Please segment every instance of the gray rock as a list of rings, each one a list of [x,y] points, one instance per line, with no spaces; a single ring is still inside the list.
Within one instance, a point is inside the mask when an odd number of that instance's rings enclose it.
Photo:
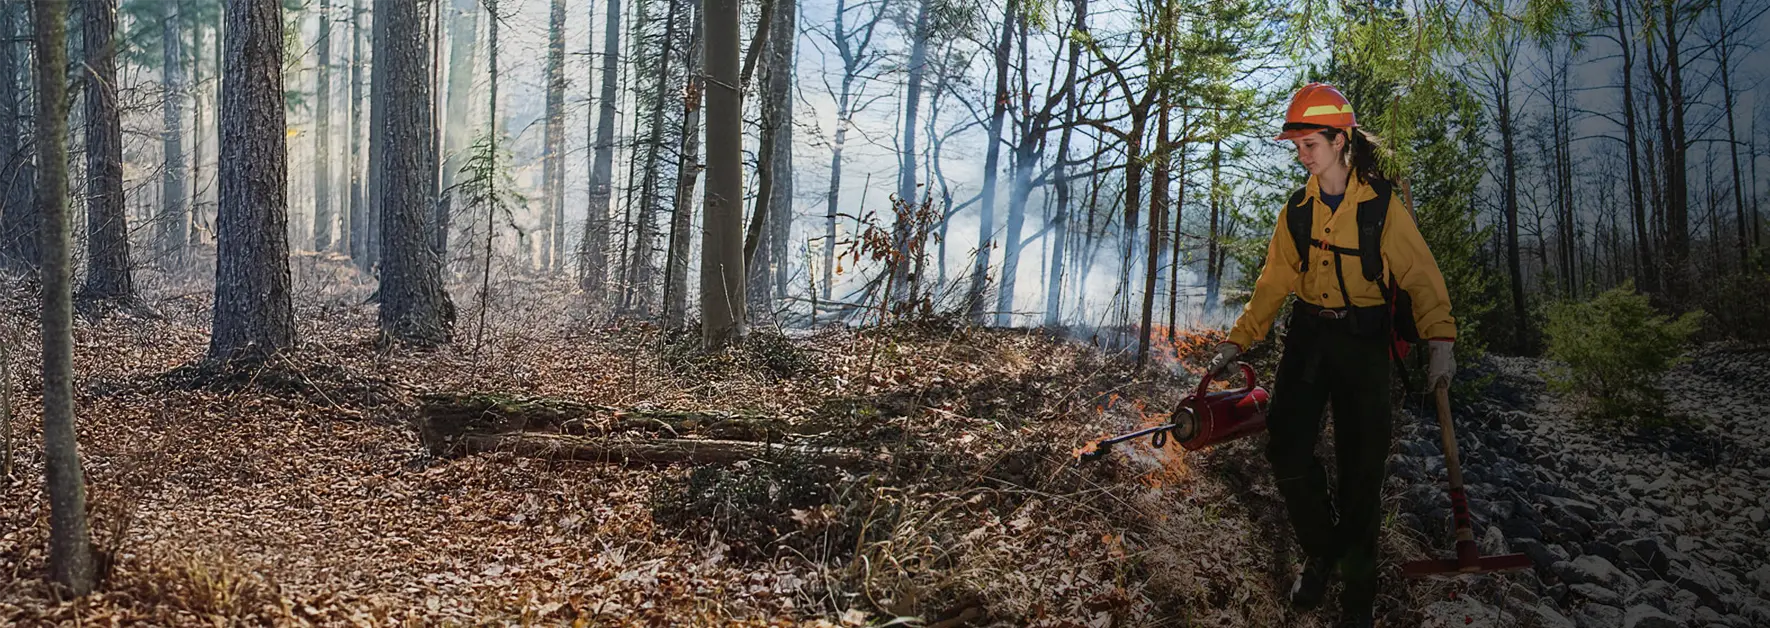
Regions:
[[[1539,539],[1543,538],[1543,529],[1528,518],[1521,516],[1516,516],[1500,522],[1500,529],[1508,538],[1518,538]]]
[[[1595,584],[1583,583],[1570,585],[1570,594],[1603,605],[1620,607],[1623,603],[1622,595],[1614,591]]]
[[[1623,610],[1617,607],[1592,603],[1588,603],[1579,608],[1574,615],[1573,620],[1578,628],[1615,628],[1621,625],[1624,615]]]
[[[1624,606],[1629,607],[1645,604],[1663,610],[1669,610],[1669,601],[1679,590],[1674,586],[1661,580],[1652,580],[1646,582],[1638,589],[1626,596],[1624,600]]]
[[[1770,532],[1770,517],[1764,508],[1756,507],[1746,510],[1746,517],[1757,530],[1761,532]]]
[[[1587,555],[1553,564],[1550,569],[1562,581],[1571,585],[1584,583],[1595,584],[1614,589],[1622,589],[1631,579],[1606,559],[1599,556]]]
[[[1588,520],[1597,519],[1600,514],[1597,506],[1586,501],[1561,497],[1548,497],[1543,500],[1551,505],[1565,509],[1582,518]]]
[[[1545,628],[1577,628],[1575,623],[1550,604],[1539,604],[1527,608],[1522,612],[1524,616],[1535,619],[1534,622],[1523,622],[1526,626],[1533,625]]]
[[[1697,596],[1707,606],[1719,609],[1729,608],[1724,600],[1728,593],[1739,588],[1729,586],[1730,575],[1712,570],[1705,565],[1693,562],[1674,562],[1668,576],[1667,580]]]
[[[1628,608],[1625,612],[1622,624],[1623,628],[1682,628],[1681,623],[1657,609],[1646,605],[1636,605]]]
[[[1623,542],[1619,548],[1623,561],[1640,565],[1649,569],[1658,574],[1668,574],[1670,569],[1670,554],[1657,540],[1650,538],[1641,538]]]
[[[1746,579],[1755,585],[1757,595],[1763,598],[1770,599],[1770,564],[1760,566],[1746,575]]]
[[[1518,551],[1527,555],[1538,569],[1548,570],[1556,562],[1567,560],[1566,556],[1559,554],[1538,540],[1529,538],[1514,538],[1509,540],[1510,546]]]
[[[1584,554],[1602,557],[1614,564],[1618,564],[1622,563],[1621,552],[1619,548],[1612,544],[1599,541],[1589,541],[1581,545]]]

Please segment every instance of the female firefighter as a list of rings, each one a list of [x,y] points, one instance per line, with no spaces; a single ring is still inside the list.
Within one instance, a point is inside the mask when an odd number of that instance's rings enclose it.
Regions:
[[[1287,294],[1298,295],[1290,315],[1269,418],[1267,456],[1306,561],[1290,593],[1292,605],[1305,610],[1319,604],[1337,567],[1345,579],[1340,599],[1343,626],[1371,626],[1373,619],[1382,487],[1390,444],[1392,334],[1429,339],[1428,388],[1447,387],[1454,370],[1452,351],[1455,328],[1445,282],[1410,213],[1378,168],[1379,139],[1359,128],[1350,102],[1327,84],[1310,83],[1293,95],[1279,140],[1291,140],[1310,177],[1282,211],[1251,298],[1209,366],[1207,376],[1216,376],[1249,346],[1266,335]],[[1332,498],[1324,468],[1314,453],[1322,426],[1323,410],[1332,401],[1338,480]],[[1404,315],[1411,300],[1412,319]]]

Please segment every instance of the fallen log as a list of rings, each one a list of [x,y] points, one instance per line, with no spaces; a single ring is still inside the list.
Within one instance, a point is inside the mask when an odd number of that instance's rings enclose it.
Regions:
[[[728,440],[603,438],[562,434],[528,432],[522,433],[488,434],[468,433],[426,444],[436,456],[455,456],[491,452],[509,452],[517,456],[548,459],[565,459],[600,463],[699,464],[730,464],[742,461],[794,458],[821,465],[854,469],[870,469],[888,466],[892,460],[889,455],[848,448],[825,448]]]
[[[519,397],[490,394],[429,394],[421,397],[416,419],[420,432],[427,442],[462,434],[498,434],[524,432],[600,435],[629,431],[705,436],[716,439],[754,441],[779,441],[791,434],[807,434],[781,418],[713,411],[681,410],[649,408],[624,408],[559,399]]]

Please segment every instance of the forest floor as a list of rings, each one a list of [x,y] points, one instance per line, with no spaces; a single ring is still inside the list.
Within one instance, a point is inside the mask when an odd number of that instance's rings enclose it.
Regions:
[[[48,518],[42,467],[34,307],[17,284],[0,293],[0,326],[18,387],[12,401],[15,465],[0,481],[0,625],[882,625],[1147,626],[1329,626],[1334,610],[1295,614],[1282,599],[1298,559],[1258,436],[1200,452],[1122,448],[1098,463],[1077,463],[1076,452],[1092,439],[1165,420],[1221,332],[1158,333],[1158,367],[1138,373],[1125,354],[1050,333],[918,323],[780,334],[761,324],[745,346],[710,356],[649,327],[594,325],[571,316],[572,288],[560,279],[496,285],[481,338],[477,292],[460,289],[456,344],[435,351],[379,350],[368,290],[337,259],[296,258],[294,288],[300,347],[287,358],[256,371],[219,373],[197,368],[208,341],[209,293],[201,282],[142,281],[154,318],[121,314],[76,322],[76,413],[103,580],[95,594],[64,602],[43,579]],[[418,437],[428,394],[568,400],[617,408],[716,411],[777,418],[796,440],[884,457],[880,467],[843,469],[788,455],[728,464],[663,465],[536,458],[507,451],[440,457]],[[1387,625],[1421,625],[1425,605],[1454,596],[1464,585],[1402,581],[1398,563],[1429,551],[1414,533],[1386,527],[1383,608]],[[1254,351],[1261,373],[1271,373],[1271,351]],[[618,412],[593,430],[617,430]]]

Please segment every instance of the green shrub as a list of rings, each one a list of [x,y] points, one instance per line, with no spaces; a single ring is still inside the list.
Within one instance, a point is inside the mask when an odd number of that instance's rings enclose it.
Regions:
[[[1586,303],[1566,302],[1551,306],[1546,331],[1549,357],[1561,363],[1544,373],[1555,390],[1582,395],[1592,404],[1587,408],[1595,418],[1637,425],[1663,423],[1663,393],[1658,384],[1664,373],[1683,360],[1679,357],[1687,340],[1700,326],[1705,313],[1699,310],[1671,319],[1654,311],[1647,296],[1636,292],[1631,281],[1603,293]]]

